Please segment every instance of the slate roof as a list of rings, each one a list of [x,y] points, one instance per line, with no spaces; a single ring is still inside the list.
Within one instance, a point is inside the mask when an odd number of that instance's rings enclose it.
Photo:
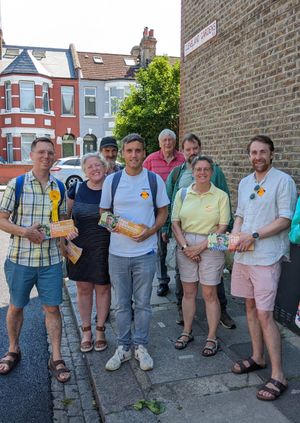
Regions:
[[[135,79],[135,73],[138,68],[137,66],[130,66],[126,65],[124,58],[134,60],[134,57],[130,55],[112,54],[103,53],[83,52],[77,52],[79,59],[83,79],[94,80],[105,80],[128,79],[132,80]],[[101,57],[104,63],[94,63],[94,57]]]
[[[76,76],[71,53],[69,49],[60,49],[22,46],[15,46],[5,45],[3,48],[3,57],[0,61],[0,75],[11,74],[39,74],[51,77],[70,78],[76,78]],[[19,49],[19,55],[15,57],[6,57],[6,49]],[[45,56],[39,60],[33,55],[34,50],[36,50],[44,52]]]

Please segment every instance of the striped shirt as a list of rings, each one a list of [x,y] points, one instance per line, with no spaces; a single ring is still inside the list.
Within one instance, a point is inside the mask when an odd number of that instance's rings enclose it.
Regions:
[[[60,190],[54,177],[51,174],[44,191],[39,181],[31,171],[25,174],[24,186],[21,194],[15,223],[22,227],[30,227],[35,223],[39,223],[43,225],[49,225],[52,207],[49,195],[51,190]],[[32,243],[26,238],[18,236],[12,236],[10,240],[8,251],[7,258],[13,262],[21,265],[33,267],[47,266],[59,263],[62,260],[59,248],[59,238],[53,239],[48,239],[39,244]],[[13,213],[15,201],[15,193],[16,177],[8,183],[0,205],[0,212]],[[64,198],[59,210],[60,214],[66,214],[66,199]]]
[[[153,153],[148,156],[144,161],[143,166],[149,170],[157,174],[166,182],[168,176],[174,167],[178,166],[184,163],[185,161],[184,155],[176,150],[174,151],[174,155],[172,159],[169,163],[165,160],[164,156],[161,150]]]

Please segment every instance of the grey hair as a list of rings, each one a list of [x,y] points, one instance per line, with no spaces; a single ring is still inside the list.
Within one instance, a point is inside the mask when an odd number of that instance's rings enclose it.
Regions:
[[[175,140],[176,142],[176,136],[175,132],[169,129],[165,129],[161,131],[158,137],[158,139],[160,142],[162,138],[168,136],[169,136]]]
[[[89,152],[91,153],[87,153],[81,157],[81,167],[84,173],[85,171],[85,165],[87,160],[91,158],[98,158],[100,163],[102,164],[106,171],[108,170],[109,166],[106,160],[97,152]]]

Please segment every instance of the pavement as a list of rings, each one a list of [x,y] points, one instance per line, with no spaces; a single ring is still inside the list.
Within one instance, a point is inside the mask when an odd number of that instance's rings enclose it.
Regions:
[[[245,375],[235,375],[229,370],[236,360],[250,356],[250,342],[242,300],[232,298],[228,295],[228,311],[235,319],[237,326],[236,330],[229,330],[220,326],[218,332],[221,348],[215,357],[204,358],[200,353],[205,341],[207,332],[203,300],[197,298],[197,314],[193,329],[195,339],[186,349],[179,351],[174,348],[174,343],[182,328],[175,323],[177,310],[174,292],[176,287],[171,283],[171,292],[165,297],[157,297],[156,290],[157,281],[154,281],[154,287],[151,301],[153,314],[151,326],[150,342],[148,350],[154,360],[154,370],[147,372],[143,372],[134,358],[122,364],[121,368],[114,372],[106,372],[105,363],[114,353],[116,346],[116,327],[114,315],[114,300],[106,332],[109,348],[102,352],[92,352],[85,355],[86,362],[98,409],[103,422],[110,423],[150,423],[154,422],[173,423],[210,421],[212,423],[247,423],[274,422],[278,423],[299,422],[300,384],[300,337],[279,324],[283,339],[283,359],[284,367],[289,383],[289,389],[283,396],[274,402],[264,402],[257,400],[255,395],[258,386],[270,376],[270,365],[267,369]],[[165,411],[159,415],[155,415],[149,409],[135,410],[132,405],[142,399],[154,399],[165,405]],[[76,302],[76,287],[74,282],[67,280],[66,286],[79,334],[80,319]],[[225,281],[228,294],[230,282],[228,276]],[[73,346],[79,352],[79,344]]]

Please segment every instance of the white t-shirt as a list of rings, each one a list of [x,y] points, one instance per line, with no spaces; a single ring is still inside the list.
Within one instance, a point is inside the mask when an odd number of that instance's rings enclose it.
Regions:
[[[118,215],[135,223],[145,224],[150,228],[155,222],[154,209],[151,191],[148,178],[147,170],[143,169],[140,174],[133,176],[128,175],[124,168],[114,197],[114,214]],[[144,241],[138,243],[127,236],[117,233],[111,233],[111,237],[109,251],[113,255],[125,257],[137,257],[157,250],[157,235],[155,234]],[[110,209],[112,200],[111,195],[111,185],[114,174],[110,174],[105,180],[103,186],[100,207],[106,209]],[[169,204],[169,201],[164,182],[160,176],[156,174],[157,182],[157,190],[156,203],[158,209]]]

